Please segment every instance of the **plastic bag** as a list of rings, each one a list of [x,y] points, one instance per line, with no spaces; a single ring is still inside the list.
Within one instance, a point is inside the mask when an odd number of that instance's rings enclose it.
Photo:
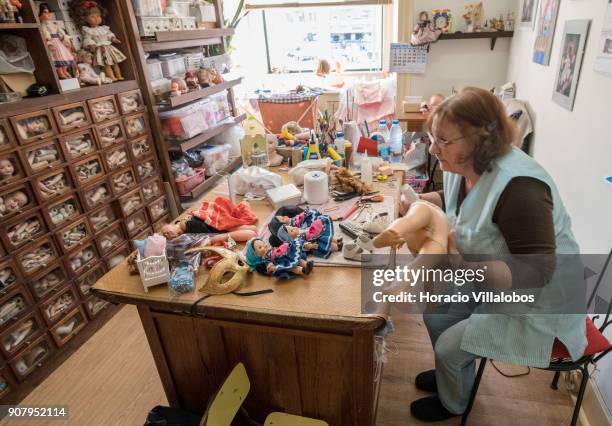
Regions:
[[[289,174],[293,179],[296,186],[300,186],[304,184],[304,177],[308,172],[313,171],[317,171],[328,172],[331,165],[331,159],[318,159],[316,160],[306,160],[301,162],[293,168],[289,170]]]
[[[251,166],[247,168],[241,168],[230,177],[230,183],[233,191],[237,194],[245,195],[246,194],[252,194],[256,196],[266,196],[266,190],[281,186],[282,184],[282,178],[277,174],[256,166]]]
[[[184,157],[188,163],[190,167],[201,167],[204,159],[202,154],[203,152],[201,149],[197,148],[198,149],[191,149],[184,153]]]
[[[27,49],[27,45],[25,39],[11,34],[2,34],[0,37],[0,74],[4,74],[19,73],[23,72],[32,74],[35,69],[34,63]]]
[[[175,177],[191,176],[195,173],[184,156],[180,157],[182,158],[172,161],[171,165],[173,173]]]

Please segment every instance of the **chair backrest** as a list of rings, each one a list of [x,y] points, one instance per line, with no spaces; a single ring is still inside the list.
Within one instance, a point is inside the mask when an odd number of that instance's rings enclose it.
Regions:
[[[608,255],[598,276],[596,283],[590,296],[587,303],[587,308],[590,308],[594,302],[601,285],[605,278],[606,273],[611,261],[612,257],[612,248]],[[605,301],[608,305],[606,314],[600,327],[599,328],[602,333],[612,322],[611,313],[612,315],[612,300]],[[600,315],[596,315],[593,319],[598,319]]]
[[[231,424],[236,414],[242,405],[248,394],[250,389],[250,382],[243,363],[238,363],[228,376],[208,407],[200,423],[200,426],[226,426]]]

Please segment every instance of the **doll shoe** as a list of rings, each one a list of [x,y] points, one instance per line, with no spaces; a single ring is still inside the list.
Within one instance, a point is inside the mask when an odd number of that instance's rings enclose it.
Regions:
[[[372,240],[368,234],[363,232],[361,233],[360,233],[355,241],[360,247],[369,252],[372,252],[373,248]]]
[[[347,259],[356,261],[361,262],[367,262],[371,261],[372,257],[371,252],[367,250],[362,248],[355,240],[354,242],[350,242],[344,245],[343,252],[343,257]]]
[[[309,275],[311,273],[314,266],[314,262],[312,260],[307,262],[307,266],[303,268],[303,272],[305,275]]]
[[[383,232],[387,228],[391,222],[387,215],[383,216],[378,215],[373,218],[373,220],[364,224],[362,230],[370,234],[379,234]]]

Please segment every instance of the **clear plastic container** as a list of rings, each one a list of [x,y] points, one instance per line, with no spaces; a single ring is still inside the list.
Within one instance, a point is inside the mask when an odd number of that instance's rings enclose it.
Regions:
[[[184,140],[192,138],[203,132],[216,123],[211,123],[210,119],[214,119],[211,104],[208,100],[202,100],[175,110],[162,112],[159,114],[162,127],[162,134],[169,139],[178,140]]]
[[[226,92],[222,92],[210,97],[210,99],[213,104],[215,115],[216,123],[219,123],[231,116],[231,112]]]
[[[172,1],[169,8],[173,9],[175,15],[179,17],[189,17],[190,15],[190,6],[191,2],[177,1]]]
[[[389,141],[390,149],[390,153],[392,162],[399,162],[401,161],[403,146],[403,133],[401,128],[399,124],[399,120],[393,120],[390,132]]]
[[[160,55],[159,60],[161,61],[161,65],[163,77],[167,78],[171,78],[178,75],[182,76],[186,73],[184,58],[182,55],[174,54],[167,55]]]
[[[229,144],[223,144],[221,145],[207,145],[200,148],[203,160],[203,166],[205,169],[206,176],[211,176],[222,171],[229,163],[229,155],[231,147]]]
[[[132,0],[134,11],[136,16],[159,17],[163,16],[164,12],[161,0]]]
[[[153,81],[162,79],[164,76],[162,68],[162,64],[160,60],[153,58],[146,60],[147,66],[147,71],[149,76],[149,80]]]

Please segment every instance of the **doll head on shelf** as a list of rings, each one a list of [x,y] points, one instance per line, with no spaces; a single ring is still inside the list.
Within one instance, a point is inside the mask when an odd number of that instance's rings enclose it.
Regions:
[[[18,210],[24,206],[28,203],[28,197],[23,191],[17,191],[6,197],[5,202],[5,211],[8,213],[12,213]]]
[[[83,63],[91,65],[93,64],[93,55],[91,52],[82,49],[77,52],[77,60],[79,63]]]
[[[71,3],[71,17],[77,22],[79,26],[86,26],[92,28],[100,26],[107,11],[94,0],[77,0],[72,2]]]
[[[187,93],[189,90],[186,83],[184,79],[180,77],[176,77],[171,80],[171,96],[177,96],[181,94]]]
[[[271,247],[268,243],[263,240],[256,237],[249,240],[246,245],[246,261],[249,266],[254,269],[259,264],[265,263],[264,257]]]
[[[39,14],[38,14],[40,22],[44,23],[45,22],[49,21],[51,18],[51,11],[49,5],[46,3],[41,3],[39,7]]]
[[[15,173],[15,169],[12,163],[9,159],[0,159],[0,180],[12,177]]]

